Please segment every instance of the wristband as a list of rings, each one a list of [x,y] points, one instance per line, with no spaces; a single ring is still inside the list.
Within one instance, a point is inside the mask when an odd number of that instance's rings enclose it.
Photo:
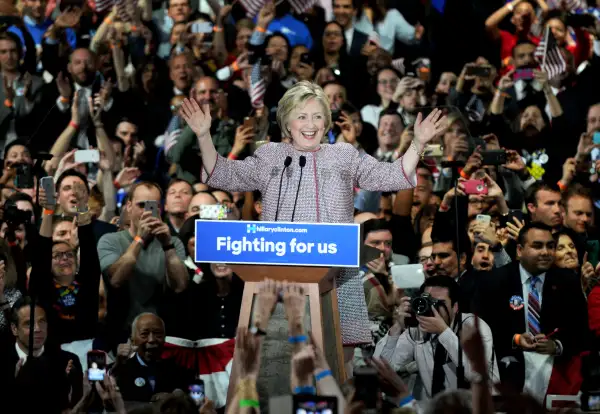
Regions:
[[[557,183],[557,185],[561,191],[562,192],[563,192],[567,190],[567,186],[564,184],[559,180]]]
[[[233,72],[236,72],[240,70],[239,66],[237,62],[237,60],[235,61],[231,64],[231,68]]]
[[[223,28],[218,26],[213,26],[213,31],[217,33],[222,32],[223,30]]]
[[[295,394],[306,394],[315,395],[316,393],[316,388],[313,386],[295,386],[293,392]]]
[[[64,104],[68,104],[70,101],[70,99],[66,97],[60,96],[59,99],[60,102]]]
[[[134,239],[134,241],[138,243],[143,247],[145,247],[145,244],[143,240],[140,236],[136,236]]]
[[[520,346],[520,344],[521,334],[516,334],[513,339],[516,345],[516,346]]]
[[[411,395],[410,395],[406,397],[399,402],[398,407],[401,408],[413,407],[415,400],[413,396]]]
[[[51,215],[53,215],[55,211],[53,210],[48,209],[44,208],[43,213],[45,215],[53,216]]]
[[[163,251],[167,252],[168,251],[174,249],[175,249],[175,247],[173,243],[168,244],[170,245],[164,246],[163,247]]]
[[[257,26],[256,25],[255,30],[261,33],[266,33],[266,29],[259,26]]]
[[[116,48],[119,49],[121,48],[121,46],[120,42],[115,42],[110,44],[110,49],[113,50]]]
[[[450,207],[443,203],[441,203],[439,209],[440,212],[447,212],[450,208]]]
[[[463,178],[467,180],[470,178],[470,175],[465,172],[464,169],[461,169],[459,173],[459,175]]]
[[[9,99],[5,99],[4,104],[6,107],[11,108],[12,108],[13,104],[13,102]]]
[[[110,17],[106,17],[104,20],[104,23],[108,24],[112,24],[113,21],[112,20]]]
[[[227,158],[231,160],[237,160],[238,158],[235,154],[231,153],[230,153]]]
[[[249,407],[253,407],[258,408],[259,406],[259,402],[256,400],[247,399],[243,399],[242,401],[241,399],[239,404],[241,409],[242,408]]]
[[[315,381],[317,381],[317,382],[327,377],[332,376],[332,371],[328,369],[323,371],[322,371],[315,375]]]
[[[137,26],[133,25],[130,26],[130,31],[133,32],[137,32]]]
[[[77,130],[78,128],[79,130],[79,125],[73,121],[70,121],[68,125],[73,128]]]
[[[118,180],[115,179],[113,182],[114,187],[118,190],[122,187],[120,185],[118,181]]]
[[[300,335],[296,336],[291,336],[288,338],[288,342],[292,344],[294,344],[303,343],[307,341],[307,336],[305,335]]]
[[[13,247],[17,246],[17,242],[15,241],[16,242],[11,242],[9,241],[8,243],[9,247]]]

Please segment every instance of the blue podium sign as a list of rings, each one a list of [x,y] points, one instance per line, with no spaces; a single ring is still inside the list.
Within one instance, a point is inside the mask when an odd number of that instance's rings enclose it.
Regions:
[[[311,266],[336,267],[359,267],[360,259],[360,226],[355,224],[303,223],[234,221],[214,220],[196,220],[195,249],[195,262],[204,262],[238,264]]]

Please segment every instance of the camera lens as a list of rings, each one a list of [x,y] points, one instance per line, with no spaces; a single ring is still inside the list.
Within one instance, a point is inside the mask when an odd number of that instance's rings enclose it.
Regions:
[[[413,300],[411,305],[413,310],[417,315],[421,315],[427,312],[429,308],[429,301],[425,298],[422,297],[418,297]]]

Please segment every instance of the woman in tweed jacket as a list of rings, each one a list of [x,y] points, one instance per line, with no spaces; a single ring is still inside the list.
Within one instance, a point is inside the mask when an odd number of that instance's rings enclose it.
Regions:
[[[296,84],[285,93],[278,105],[277,120],[283,136],[291,139],[291,143],[269,143],[262,146],[251,156],[242,161],[223,158],[215,151],[210,134],[211,116],[207,104],[201,108],[195,101],[185,100],[180,114],[197,136],[202,155],[201,177],[209,186],[233,192],[261,191],[263,204],[262,221],[286,221],[338,223],[353,223],[353,201],[355,187],[373,191],[394,192],[416,186],[415,170],[425,145],[445,129],[446,119],[437,108],[425,119],[419,114],[415,126],[415,137],[408,151],[393,163],[380,162],[368,155],[361,153],[349,143],[321,144],[322,139],[332,126],[330,107],[326,96],[319,86],[310,82],[304,81]],[[336,279],[343,346],[350,346],[372,342],[362,284],[357,269],[344,269]],[[286,157],[291,157],[292,161],[284,175],[280,200],[278,204],[280,178]],[[299,162],[301,156],[305,157],[306,163],[303,168],[297,205],[293,215],[293,211],[301,170]]]

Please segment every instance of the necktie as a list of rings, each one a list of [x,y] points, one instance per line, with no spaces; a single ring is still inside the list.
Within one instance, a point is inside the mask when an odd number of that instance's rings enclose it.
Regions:
[[[432,397],[441,392],[445,389],[444,383],[445,375],[443,367],[446,361],[447,357],[446,349],[443,346],[439,341],[436,341],[435,347],[434,360],[434,365],[432,383]]]
[[[541,310],[539,293],[536,285],[539,280],[540,279],[537,276],[531,277],[529,294],[528,297],[528,310],[527,314],[528,326],[529,331],[533,336],[537,335],[541,332],[540,325],[540,312]]]

